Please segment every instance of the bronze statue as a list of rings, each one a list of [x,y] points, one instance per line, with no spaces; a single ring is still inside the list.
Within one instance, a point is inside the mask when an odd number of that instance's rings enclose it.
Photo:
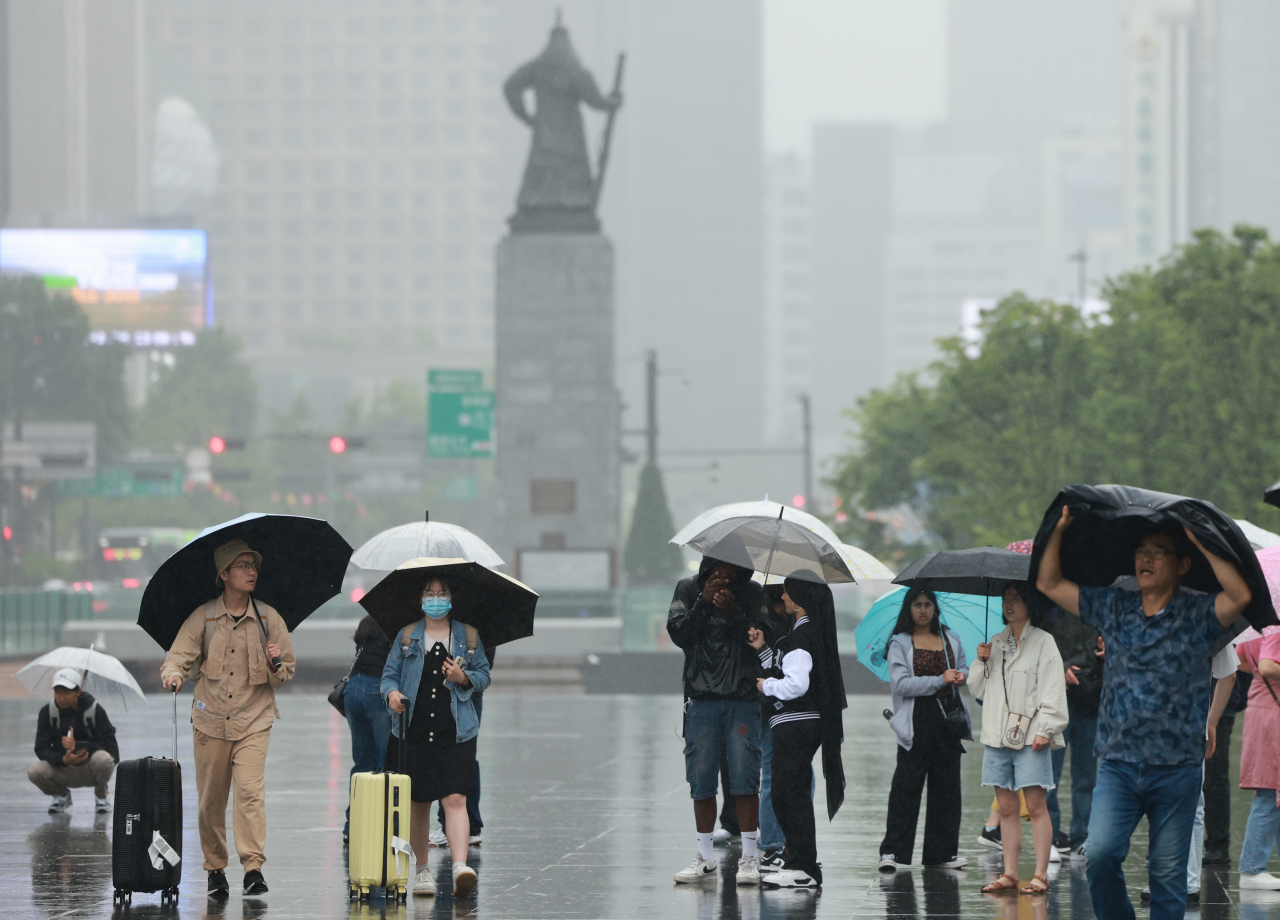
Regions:
[[[532,142],[517,202],[517,212],[509,221],[513,232],[547,232],[594,233],[600,230],[595,212],[607,159],[614,117],[622,101],[620,86],[624,56],[619,56],[614,88],[608,97],[602,96],[591,73],[582,64],[570,42],[568,34],[558,17],[547,45],[538,57],[518,68],[504,84],[504,94],[514,114],[533,128]],[[609,113],[596,174],[592,177],[580,103]],[[536,108],[531,115],[525,106],[524,92],[533,89]]]

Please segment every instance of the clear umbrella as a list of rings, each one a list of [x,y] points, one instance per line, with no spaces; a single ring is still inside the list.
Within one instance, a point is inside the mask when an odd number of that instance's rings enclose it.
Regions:
[[[59,647],[37,658],[19,670],[15,676],[32,693],[50,690],[54,673],[64,668],[71,668],[81,672],[83,679],[82,687],[110,709],[117,706],[127,712],[131,701],[135,706],[138,700],[146,702],[145,696],[134,678],[117,658],[90,648]]]
[[[841,542],[836,548],[851,573],[857,581],[878,580],[892,580],[894,575],[893,571],[865,550]],[[768,576],[767,583],[771,585],[782,584],[786,576],[775,572]],[[765,584],[766,580],[762,573],[757,573],[752,577],[757,583]]]
[[[504,561],[486,542],[464,527],[442,522],[431,522],[428,515],[422,522],[401,525],[381,532],[360,546],[351,557],[351,563],[362,569],[388,573],[407,561],[424,557],[461,559],[492,568],[503,565]]]
[[[704,513],[680,531],[670,542],[688,546],[703,555],[769,575],[775,573],[829,584],[853,582],[855,579],[837,548],[842,544],[830,528],[805,513],[806,522],[786,513],[795,510],[768,500],[724,506]]]

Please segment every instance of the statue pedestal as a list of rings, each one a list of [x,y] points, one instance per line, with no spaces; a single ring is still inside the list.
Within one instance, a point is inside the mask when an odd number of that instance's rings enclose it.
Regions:
[[[618,550],[620,529],[619,440],[619,405],[614,369],[613,247],[599,234],[543,233],[510,234],[497,248],[495,319],[496,353],[496,471],[499,487],[502,555],[514,565],[516,550]]]

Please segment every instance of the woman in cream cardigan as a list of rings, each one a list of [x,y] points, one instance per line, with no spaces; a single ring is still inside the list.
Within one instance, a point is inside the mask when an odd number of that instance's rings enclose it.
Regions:
[[[970,670],[971,695],[983,702],[981,742],[984,746],[982,784],[995,787],[1001,815],[1001,836],[1005,872],[982,891],[996,892],[1016,889],[1025,894],[1041,894],[1048,891],[1047,870],[1052,842],[1052,823],[1046,807],[1046,792],[1054,787],[1050,748],[1066,746],[1061,736],[1068,723],[1064,666],[1052,635],[1033,624],[1026,598],[1027,584],[1009,583],[1002,596],[1003,619],[1007,626],[988,643],[978,645],[978,662]],[[1035,873],[1027,885],[1019,888],[1018,867],[1021,833],[1019,790],[1023,795],[1030,818],[1036,865]]]

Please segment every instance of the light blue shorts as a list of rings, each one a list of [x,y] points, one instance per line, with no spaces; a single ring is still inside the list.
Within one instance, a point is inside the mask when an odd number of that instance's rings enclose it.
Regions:
[[[1002,747],[984,746],[981,782],[983,786],[992,786],[1014,790],[1035,786],[1043,787],[1046,791],[1054,789],[1051,748],[1036,752],[1030,743],[1017,751]]]

